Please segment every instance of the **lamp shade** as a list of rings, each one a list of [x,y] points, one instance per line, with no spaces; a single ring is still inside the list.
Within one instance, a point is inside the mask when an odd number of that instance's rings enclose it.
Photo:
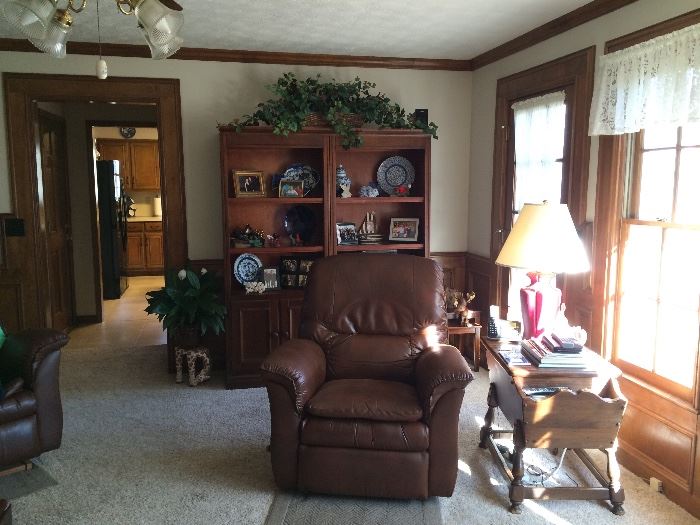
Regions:
[[[156,46],[162,46],[169,43],[172,40],[178,38],[178,34],[184,22],[184,17],[182,13],[176,10],[167,7],[157,0],[141,0],[136,6],[134,11],[139,24],[144,27],[144,31],[148,36],[149,42]]]
[[[173,38],[167,43],[158,45],[153,43],[147,31],[141,25],[139,27],[149,47],[151,53],[151,57],[158,60],[168,58],[179,50],[183,43],[184,42],[182,38],[178,37]]]
[[[588,271],[590,267],[587,255],[577,233],[568,209],[566,205],[545,202],[541,204],[524,204],[522,209],[496,260],[497,265],[524,269],[541,273],[578,273]]]
[[[55,2],[51,0],[4,0],[0,5],[0,12],[11,25],[20,31],[29,38],[39,39],[43,37],[57,10]]]
[[[68,37],[72,28],[72,20],[70,15],[67,11],[58,9],[53,21],[49,24],[43,37],[38,39],[30,38],[29,40],[40,50],[56,58],[64,58],[66,55],[66,46]]]

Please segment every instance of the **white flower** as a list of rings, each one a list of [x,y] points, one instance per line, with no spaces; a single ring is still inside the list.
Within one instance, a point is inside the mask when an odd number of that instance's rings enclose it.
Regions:
[[[185,269],[183,269],[179,271],[177,275],[180,280],[184,280],[185,279],[187,274]]]
[[[206,268],[202,267],[200,273],[201,275],[205,275],[207,272]]]

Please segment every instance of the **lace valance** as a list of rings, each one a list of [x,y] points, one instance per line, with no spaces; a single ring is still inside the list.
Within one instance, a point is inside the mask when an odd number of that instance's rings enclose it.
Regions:
[[[612,135],[635,132],[653,125],[682,125],[692,122],[700,122],[700,23],[600,57],[599,61],[591,110],[589,130],[589,135]]]

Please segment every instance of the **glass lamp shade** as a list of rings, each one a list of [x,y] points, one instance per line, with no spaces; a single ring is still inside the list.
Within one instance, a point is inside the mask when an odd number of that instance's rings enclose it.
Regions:
[[[41,39],[44,35],[52,21],[57,8],[55,3],[51,0],[4,0],[0,5],[0,11],[4,17],[11,25],[19,30],[26,36],[31,39]]]
[[[140,27],[143,33],[145,39],[150,49],[152,58],[158,60],[168,58],[179,50],[184,41],[181,37],[176,37],[164,44],[157,45],[151,40],[147,31],[142,27]]]
[[[29,38],[32,44],[42,51],[56,58],[64,58],[66,55],[66,45],[71,28],[71,26],[62,24],[54,20],[48,27],[44,37],[40,39]]]
[[[142,0],[135,8],[135,14],[138,21],[148,36],[149,45],[162,46],[169,43],[173,40],[178,39],[178,34],[184,22],[184,15],[180,12],[166,7],[157,0]],[[181,46],[182,40],[175,50],[170,53],[174,53]]]

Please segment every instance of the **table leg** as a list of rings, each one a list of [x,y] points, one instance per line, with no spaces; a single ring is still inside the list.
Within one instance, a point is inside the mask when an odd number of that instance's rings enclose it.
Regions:
[[[612,512],[617,515],[624,515],[624,510],[622,506],[624,499],[624,490],[622,489],[620,477],[620,468],[616,456],[618,445],[617,437],[612,446],[604,450],[607,457],[607,475],[610,480],[609,489],[610,500],[613,505]]]
[[[480,363],[480,327],[476,325],[475,330],[473,337],[473,353],[474,367],[474,371],[479,371]]]
[[[487,400],[488,408],[484,418],[485,422],[480,431],[480,438],[479,447],[484,449],[488,447],[488,442],[491,432],[495,413],[495,409],[498,405],[495,383],[491,383],[489,389]]]
[[[522,480],[524,475],[523,454],[525,447],[525,443],[523,425],[521,420],[516,420],[514,427],[514,432],[513,436],[514,444],[514,451],[512,457],[512,469],[513,479],[510,486],[509,495],[511,505],[509,511],[514,514],[520,514],[522,511],[522,503],[524,499],[524,493]]]

